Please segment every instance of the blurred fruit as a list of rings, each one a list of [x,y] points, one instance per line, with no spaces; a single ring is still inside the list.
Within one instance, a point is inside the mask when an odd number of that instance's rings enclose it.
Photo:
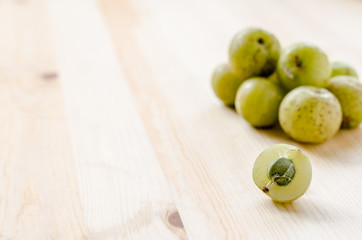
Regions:
[[[269,81],[265,78],[261,77],[256,77],[247,80],[241,85],[237,93],[235,101],[235,107],[237,112],[245,118],[252,126],[257,127],[266,127],[274,125],[277,121],[278,117],[278,109],[281,101],[284,95],[283,90],[277,85]]]
[[[345,128],[353,128],[357,127],[362,120],[362,83],[356,80],[356,78],[351,76],[346,76],[340,75],[342,76],[337,76],[330,79],[329,84],[327,88],[330,91],[336,96],[339,101],[341,105],[343,114],[343,118],[342,127]]]
[[[216,95],[224,104],[229,106],[233,106],[234,104],[236,93],[243,80],[238,77],[233,73],[232,73],[228,64],[220,64],[220,65],[216,67],[212,76],[212,87]]]
[[[323,51],[317,47],[313,45],[305,43],[297,43],[283,50],[278,63],[277,72],[281,83],[286,90],[291,90],[299,86],[306,85],[318,87],[325,87],[329,78],[331,74],[331,69],[327,55]]]
[[[248,28],[237,33],[233,38],[229,47],[229,62],[232,69],[240,78],[245,79],[256,76],[267,76],[273,73],[276,67],[280,52],[280,44],[276,37],[272,34],[264,30],[257,28]]]
[[[354,69],[353,67],[346,63],[342,62],[332,62],[331,64],[332,74],[331,72],[331,77],[342,75],[354,76],[354,77],[358,78],[358,74],[357,73]]]

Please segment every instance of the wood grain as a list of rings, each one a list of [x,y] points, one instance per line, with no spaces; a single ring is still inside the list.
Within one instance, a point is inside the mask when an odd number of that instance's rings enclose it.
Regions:
[[[225,107],[215,97],[210,86],[210,75],[217,64],[227,60],[227,47],[233,34],[244,27],[255,26],[266,28],[277,35],[284,47],[298,40],[312,42],[322,47],[333,60],[343,60],[351,63],[362,76],[362,35],[360,31],[362,2],[355,0],[286,1],[280,0],[176,1],[116,0],[2,0],[0,6],[0,239],[168,239],[192,240],[249,239],[362,239],[361,145],[362,127],[352,130],[343,130],[326,143],[315,145],[299,144],[287,138],[279,127],[261,130],[252,128],[232,110]],[[283,204],[274,203],[259,190],[252,181],[251,170],[255,159],[261,151],[270,145],[281,142],[297,145],[311,157],[313,168],[312,185],[305,195],[293,203]]]
[[[87,227],[86,236],[91,239],[186,239],[185,233],[182,227],[174,223],[177,219],[177,210],[174,205],[172,196],[143,126],[140,119],[122,72],[120,71],[109,36],[95,4],[91,1],[50,1],[49,8],[55,41],[57,62],[62,75],[64,98],[68,119],[69,127],[76,158],[81,199],[84,215],[84,220]]]
[[[1,166],[0,183],[0,239],[68,239],[75,238],[80,239],[84,237],[83,210],[79,197],[75,165],[68,129],[63,108],[63,98],[58,77],[49,78],[50,74],[54,76],[58,70],[54,62],[54,52],[46,10],[42,1],[31,1],[24,5],[15,1],[2,1],[0,7],[0,103],[0,162]]]

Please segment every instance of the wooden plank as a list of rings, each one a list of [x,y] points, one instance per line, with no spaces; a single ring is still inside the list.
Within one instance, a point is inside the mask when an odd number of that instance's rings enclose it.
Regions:
[[[23,1],[0,1],[0,138],[0,239],[83,239],[85,230],[83,223],[82,209],[79,197],[74,160],[69,140],[68,129],[65,117],[57,67],[54,63],[53,47],[46,9],[42,0]]]
[[[80,0],[74,1],[54,1],[49,2],[49,10],[54,37],[57,63],[61,72],[65,104],[68,115],[69,128],[77,165],[78,179],[86,229],[86,234],[89,239],[187,239],[170,191],[133,101],[123,74],[120,70],[109,35],[97,7],[93,1]]]
[[[292,7],[282,1],[176,1],[157,1],[157,4],[146,1],[124,1],[106,0],[99,1],[110,29],[122,68],[125,72],[139,111],[167,178],[177,188],[176,203],[190,239],[314,239],[318,238],[335,239],[347,238],[356,240],[362,235],[361,200],[362,193],[359,187],[362,181],[358,176],[362,169],[360,158],[362,127],[352,131],[342,131],[330,141],[320,145],[304,145],[293,142],[284,135],[278,127],[267,131],[254,129],[232,111],[221,105],[214,97],[209,84],[212,69],[218,62],[226,60],[227,45],[231,37],[238,29],[252,25],[264,27],[276,33],[286,45],[298,40],[316,40],[317,44],[326,46],[329,55],[337,56],[341,51],[330,46],[347,45],[350,41],[343,38],[330,38],[339,35],[337,31],[329,29],[319,33],[328,23],[323,17],[323,11],[312,21],[302,21],[314,2],[308,1]],[[252,183],[251,170],[255,159],[266,146],[281,142],[298,145],[311,157],[314,170],[312,186],[304,197],[293,203],[285,204],[274,203],[260,192]],[[350,59],[357,65],[362,62],[360,55],[353,55],[355,46],[348,46],[343,59]],[[333,9],[355,7],[356,2],[332,1]],[[362,17],[352,10],[354,21],[349,23],[357,27]],[[361,42],[362,34],[355,34],[354,43]],[[317,18],[322,22],[319,26],[313,25]]]

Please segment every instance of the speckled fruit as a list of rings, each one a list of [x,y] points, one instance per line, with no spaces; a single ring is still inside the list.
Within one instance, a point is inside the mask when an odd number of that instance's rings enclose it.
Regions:
[[[278,60],[280,55],[280,46],[279,42],[275,36],[269,32],[258,28],[248,28],[237,33],[232,40],[229,47],[229,62],[231,67],[240,78],[245,79],[255,76],[267,76],[274,72]]]
[[[344,62],[337,62],[337,61],[331,63],[331,68],[332,70],[331,77],[342,75],[345,75],[357,77],[356,78],[357,81],[358,75],[354,68],[348,64]]]
[[[335,96],[332,93],[325,89],[308,86],[302,86],[293,90],[287,94],[280,105],[279,114],[279,121],[282,128],[286,134],[297,141],[308,143],[320,143],[327,140],[337,133],[341,125],[342,119],[342,110],[339,102]]]
[[[277,202],[290,202],[302,196],[306,192],[310,185],[312,177],[312,167],[309,159],[301,150],[294,146],[285,144],[278,144],[271,146],[262,152],[255,161],[252,173],[254,183],[267,195]]]
[[[306,85],[320,87],[325,87],[331,74],[331,69],[329,61],[327,56],[322,50],[315,46],[310,44],[302,43],[297,43],[283,50],[278,63],[277,72],[281,83],[285,89],[290,90],[295,88],[299,86]]]
[[[357,127],[362,120],[362,83],[356,80],[355,77],[349,76],[337,76],[330,79],[329,84],[327,88],[337,97],[341,105],[343,113],[343,117],[342,128],[353,128]]]
[[[238,77],[233,73],[232,73],[228,64],[220,64],[220,65],[216,67],[212,76],[212,87],[216,95],[224,104],[229,106],[233,106],[234,104],[236,93],[243,80]]]
[[[257,127],[266,127],[274,125],[277,121],[278,115],[278,109],[281,101],[284,95],[283,90],[277,85],[269,81],[265,78],[261,77],[256,77],[247,80],[241,85],[237,93],[235,101],[235,107],[237,112],[245,118],[252,126]]]

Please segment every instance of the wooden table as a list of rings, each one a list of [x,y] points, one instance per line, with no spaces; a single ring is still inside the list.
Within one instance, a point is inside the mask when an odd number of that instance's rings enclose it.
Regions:
[[[166,0],[1,0],[0,5],[0,239],[113,239],[166,240],[278,239],[362,239],[362,126],[354,130],[343,130],[326,143],[315,145],[302,145],[291,140],[278,128],[263,130],[254,129],[244,120],[217,100],[210,87],[210,77],[214,67],[219,63],[227,60],[227,50],[230,39],[238,30],[250,26],[262,27],[278,35],[283,47],[300,40],[317,44],[327,52],[331,60],[344,60],[355,66],[362,76],[362,0],[285,1],[281,0],[230,0],[226,1]],[[270,145],[281,142],[297,145],[311,157],[313,168],[313,180],[310,188],[302,198],[290,204],[277,204],[264,195],[253,183],[251,172],[254,161],[260,152]]]

